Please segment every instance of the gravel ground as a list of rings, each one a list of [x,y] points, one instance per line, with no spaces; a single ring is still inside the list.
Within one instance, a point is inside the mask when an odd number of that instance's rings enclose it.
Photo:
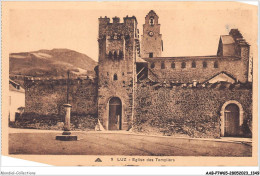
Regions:
[[[245,157],[252,156],[252,145],[230,142],[185,139],[168,137],[149,136],[117,133],[97,133],[73,132],[73,135],[78,135],[78,141],[61,141],[55,140],[56,135],[60,135],[60,132],[49,132],[45,133],[9,133],[9,154],[27,154],[70,155],[128,155],[151,156],[224,156],[231,157],[236,156]]]

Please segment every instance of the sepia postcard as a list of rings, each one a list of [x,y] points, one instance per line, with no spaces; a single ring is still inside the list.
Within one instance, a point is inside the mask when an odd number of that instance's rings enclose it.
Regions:
[[[57,166],[258,166],[258,89],[257,85],[258,63],[258,6],[238,2],[196,1],[190,2],[119,2],[2,2],[2,155]]]

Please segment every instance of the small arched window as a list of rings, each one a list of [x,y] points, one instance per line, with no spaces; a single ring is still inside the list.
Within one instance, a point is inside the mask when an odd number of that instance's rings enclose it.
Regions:
[[[165,69],[165,63],[163,62],[161,62],[161,69]]]
[[[196,62],[194,60],[192,63],[192,68],[196,68]]]
[[[125,36],[125,40],[127,40],[131,37],[128,35],[127,35]]]
[[[186,68],[186,63],[184,62],[181,63],[181,68]]]
[[[175,69],[173,68],[175,68],[175,63],[173,61],[171,64],[171,68]]]
[[[117,74],[115,73],[113,77],[114,82],[115,81],[118,80]]]
[[[149,22],[149,23],[152,27],[154,24],[154,17],[150,17]]]
[[[113,52],[109,51],[109,56],[108,54],[109,59],[112,59],[112,53]]]
[[[154,68],[155,67],[155,63],[154,62],[150,64],[152,65],[149,67]]]
[[[117,57],[117,52],[115,50],[114,54],[114,58],[116,61]]]
[[[203,68],[207,68],[207,62],[205,61],[203,61]]]
[[[123,57],[123,52],[121,51],[119,51],[119,59],[122,59]]]
[[[216,60],[214,63],[214,68],[218,68],[218,62]]]

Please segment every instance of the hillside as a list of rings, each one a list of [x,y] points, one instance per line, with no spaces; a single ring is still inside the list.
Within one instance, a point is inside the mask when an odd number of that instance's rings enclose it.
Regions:
[[[30,52],[12,53],[9,54],[9,63],[10,61],[9,67],[10,71],[9,72],[10,75],[19,75],[41,77],[49,77],[47,78],[56,77],[66,77],[67,70],[70,70],[72,76],[89,76],[94,77],[95,75],[94,69],[97,64],[95,61],[86,55],[72,50],[66,49],[53,49],[51,50],[42,50]]]

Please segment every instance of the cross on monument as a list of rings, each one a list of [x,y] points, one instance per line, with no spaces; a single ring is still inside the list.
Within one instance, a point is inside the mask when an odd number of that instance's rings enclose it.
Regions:
[[[71,107],[72,107],[69,103],[69,88],[70,82],[69,75],[70,73],[68,69],[67,74],[67,99],[66,104],[63,105],[65,109],[65,117],[64,126],[64,130],[62,134],[63,135],[56,136],[56,140],[69,141],[75,141],[77,140],[77,136],[73,135],[71,135],[70,128],[70,123]]]

